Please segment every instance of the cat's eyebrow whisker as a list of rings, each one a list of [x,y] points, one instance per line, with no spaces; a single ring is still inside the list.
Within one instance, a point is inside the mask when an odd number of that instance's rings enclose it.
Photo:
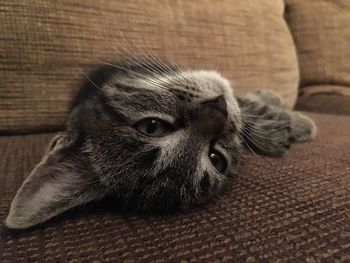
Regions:
[[[172,69],[167,65],[163,62],[157,58],[155,58],[159,61],[155,61],[155,60],[151,58],[151,62],[152,61],[156,64],[163,69],[166,74],[162,73],[160,73],[161,76],[165,78],[176,86],[178,85],[183,86],[185,85],[178,75],[178,72]],[[154,66],[149,63],[150,62],[145,61],[148,65],[154,68]],[[178,70],[181,71],[181,69]],[[165,66],[162,66],[163,65]]]
[[[124,70],[135,76],[137,76],[141,77],[141,79],[145,81],[162,89],[166,89],[166,88],[161,82],[157,82],[148,75],[140,74],[142,73],[136,72],[134,71],[129,68],[122,67],[108,62],[104,61],[101,60],[101,62],[107,65],[113,66],[113,67]]]
[[[178,72],[180,72],[184,70],[176,63],[171,59],[168,56],[168,59],[172,66],[173,66],[177,69],[175,70],[171,68],[171,67],[154,55],[155,60],[153,59],[152,61],[158,65],[167,72],[171,75],[171,77],[175,78],[175,80],[179,83],[175,83],[177,86],[177,84],[185,86],[186,84],[189,85],[192,83],[183,75],[180,75],[179,77]],[[152,52],[153,52],[151,48],[150,50]],[[172,78],[171,81],[173,81]]]
[[[187,84],[191,84],[190,83],[183,75],[179,76],[178,75],[177,76],[178,72],[182,71],[181,67],[178,66],[173,60],[168,58],[168,59],[173,67],[174,66],[177,70],[175,70],[170,67],[163,61],[158,58],[159,57],[155,55],[151,48],[148,48],[148,50],[153,54],[150,54],[151,58],[151,60],[163,69],[164,71],[169,73],[178,83],[174,83],[172,79],[170,79],[174,84],[185,85],[185,84],[183,81],[187,82]],[[145,44],[146,47],[149,45]]]
[[[123,56],[127,59],[132,62],[134,62],[136,57],[137,57],[136,54],[140,53],[145,55],[145,52],[139,48],[137,48],[137,46],[134,40],[126,35],[125,33],[118,28],[119,32],[122,36],[126,42],[127,46],[132,50],[130,50],[122,46],[118,47],[121,49],[122,53]],[[120,50],[117,50],[113,47],[116,52],[119,53]],[[162,73],[158,70],[156,70],[155,73]]]
[[[176,71],[168,66],[168,65],[161,60],[156,56],[151,48],[144,42],[144,44],[146,47],[146,49],[145,50],[138,48],[138,49],[141,53],[144,56],[161,68],[164,72],[166,72],[170,74],[172,74],[176,73]],[[151,65],[148,61],[145,61],[150,67]],[[163,72],[158,71],[157,72],[161,74]],[[135,44],[134,40],[133,43]],[[135,45],[136,47],[138,46],[136,45]],[[148,51],[148,53],[145,52]],[[157,68],[156,70],[158,70]]]
[[[86,73],[80,68],[79,69],[84,77],[92,84],[97,88],[97,91],[101,93],[102,95],[103,93],[103,89],[100,87],[90,79]]]
[[[173,70],[172,70],[168,67],[170,71],[165,69],[165,68],[160,65],[160,62],[157,63],[153,58],[148,55],[142,50],[139,48],[136,49],[136,44],[132,39],[128,40],[128,39],[122,31],[121,33],[124,37],[124,39],[128,42],[129,46],[133,49],[133,53],[129,51],[122,47],[121,46],[122,51],[122,55],[128,60],[131,62],[136,63],[141,67],[150,72],[154,74],[157,73],[160,75],[165,75],[161,71],[152,65],[147,61],[143,61],[137,58],[134,54],[136,53],[140,53],[147,58],[152,61],[156,64],[162,69],[166,72],[169,72],[170,74],[174,74]],[[126,50],[128,54],[124,54]],[[118,53],[119,53],[118,50],[114,50]],[[169,81],[173,81],[169,78],[168,79]],[[166,64],[162,62],[163,65],[167,65]],[[145,62],[146,63],[148,64],[146,66]],[[151,71],[148,69],[152,69]],[[175,83],[173,84],[177,84],[179,83]],[[132,43],[129,42],[132,41]],[[139,63],[136,62],[138,61]]]
[[[143,39],[143,43],[146,48],[146,50],[150,56],[152,61],[159,65],[161,68],[171,74],[177,73],[175,72],[177,71],[181,71],[181,68],[175,63],[173,61],[170,57],[166,56],[167,60],[178,70],[173,70],[175,69],[171,68],[155,54],[153,50]]]
[[[136,49],[136,44],[133,40],[129,38],[118,28],[119,32],[132,50],[134,52],[132,52],[121,46],[120,45],[120,49],[122,49],[122,55],[127,59],[132,62],[135,62],[135,51],[136,53],[140,52],[166,72],[168,72],[173,78],[169,78],[168,76],[164,76],[163,72],[160,72],[159,69],[153,68],[156,72],[163,76],[174,84],[177,85],[185,85],[183,81],[184,80],[189,84],[191,83],[190,82],[186,77],[182,75],[178,76],[177,72],[171,68],[165,63],[162,61],[156,56],[152,56],[152,54],[148,55],[142,50],[140,48]],[[176,67],[178,71],[181,71],[181,69],[177,64],[172,62],[172,65]],[[116,50],[114,46],[113,49],[118,53],[120,53],[120,50]],[[144,69],[146,66],[143,61],[142,65]],[[174,82],[173,77],[178,82],[178,83]],[[125,54],[126,51],[129,54]],[[150,66],[148,62],[147,62],[149,67]]]
[[[173,75],[171,76],[173,77],[177,80],[179,84],[185,86],[187,83],[187,85],[191,85],[191,82],[183,75],[178,76],[178,72],[181,72],[182,70],[182,68],[176,64],[173,60],[170,59],[171,66],[172,65],[176,67],[177,71],[168,72]],[[160,60],[156,57],[157,60],[166,67],[169,68],[169,66],[165,63]]]
[[[144,63],[140,60],[136,61],[136,60],[129,57],[126,57],[126,59],[130,62],[135,64],[142,68],[151,74],[151,75],[146,75],[144,74],[138,73],[138,75],[144,76],[142,77],[146,79],[150,79],[150,76],[152,77],[152,79],[153,83],[157,83],[163,87],[163,88],[165,87],[161,85],[169,84],[167,82],[163,80],[158,77],[156,77],[157,73],[156,70],[151,70],[150,68],[146,67]],[[158,75],[162,75],[164,73],[158,73]],[[131,69],[130,70],[131,72]]]
[[[122,53],[119,52],[121,51],[115,50],[118,54],[122,55],[124,59],[126,59],[129,63],[138,65],[140,67],[153,74],[160,74],[162,73],[156,70],[152,71],[148,68],[147,69],[143,63],[140,64],[141,61],[139,59],[136,61],[137,58],[132,56],[131,53],[127,54],[125,54],[122,50]],[[143,74],[141,74],[144,76],[147,76]],[[122,46],[121,49],[124,49]]]
[[[171,76],[175,76],[177,73],[175,71],[171,71],[167,70],[166,69],[161,67],[162,66],[158,64],[160,63],[155,61],[151,58],[147,57],[149,59],[154,63],[156,64],[164,70],[165,71],[158,74],[163,77],[175,85],[183,85],[183,83],[179,83],[175,82],[171,77],[168,76],[169,73]],[[150,69],[151,68],[153,70],[159,70],[153,66],[155,65],[150,64],[146,59],[146,61],[142,61],[138,59],[141,63],[146,63]],[[167,73],[168,74],[163,74],[165,73],[163,72]]]
[[[133,54],[126,50],[127,54],[126,55],[123,47],[121,47],[122,51],[121,55],[128,61],[132,64],[133,63],[150,72],[150,68],[145,65],[138,57],[133,55]],[[153,68],[153,70],[151,72],[154,74],[159,73],[157,74],[161,74],[162,73],[158,70],[160,69]],[[118,52],[118,50],[114,50],[117,52]],[[137,52],[136,50],[134,53]]]

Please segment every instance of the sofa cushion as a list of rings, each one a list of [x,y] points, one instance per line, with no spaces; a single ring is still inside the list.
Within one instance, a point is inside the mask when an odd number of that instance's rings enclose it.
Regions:
[[[46,223],[25,231],[11,231],[0,225],[0,262],[32,262],[36,261],[53,262],[126,262],[142,261],[173,262],[204,261],[213,262],[217,260],[232,262],[350,262],[349,248],[350,240],[350,142],[349,137],[350,117],[312,114],[319,127],[319,135],[316,140],[310,143],[294,145],[288,154],[282,158],[255,157],[252,153],[246,155],[246,164],[241,174],[233,182],[227,191],[221,198],[201,209],[196,209],[186,214],[166,215],[161,216],[126,214],[114,209],[112,204],[106,201],[76,209]],[[5,218],[11,201],[17,189],[33,167],[40,160],[47,143],[53,134],[0,137],[0,204],[0,221]]]
[[[331,114],[350,115],[350,89],[346,87],[333,85],[318,85],[305,88],[301,91],[295,109],[300,110],[311,112],[315,112]]]
[[[338,85],[350,88],[350,29],[350,0],[308,0],[286,0],[287,6],[287,16],[290,28],[294,38],[298,55],[300,68],[301,86],[306,87],[310,85]]]
[[[115,1],[74,0],[70,1],[8,0],[1,3],[0,10],[0,29],[2,36],[0,40],[0,87],[0,133],[38,131],[45,131],[62,127],[66,117],[68,105],[82,78],[81,69],[86,73],[92,64],[100,63],[100,59],[109,60],[113,57],[118,57],[116,49],[125,53],[140,54],[142,49],[145,53],[169,57],[180,64],[193,67],[216,68],[234,83],[236,90],[240,93],[259,88],[269,88],[281,93],[289,107],[293,106],[297,95],[298,73],[296,54],[291,35],[283,17],[284,9],[283,1],[273,0],[206,1],[204,5],[194,1],[159,1],[155,4],[148,1],[139,0],[127,1]],[[148,51],[152,48],[154,52]]]

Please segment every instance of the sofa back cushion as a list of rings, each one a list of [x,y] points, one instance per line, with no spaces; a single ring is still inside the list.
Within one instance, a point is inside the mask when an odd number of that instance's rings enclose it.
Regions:
[[[286,0],[287,8],[287,17],[295,42],[299,59],[300,69],[301,85],[302,89],[309,89],[314,90],[319,89],[322,84],[322,89],[327,93],[347,93],[346,91],[342,92],[340,87],[349,89],[350,85],[350,0]]]
[[[62,128],[66,119],[68,106],[82,79],[81,69],[85,73],[102,59],[109,60],[120,50],[134,54],[146,50],[162,57],[170,57],[179,64],[191,67],[215,68],[232,81],[237,92],[242,93],[259,88],[269,88],[281,93],[287,105],[291,108],[295,102],[299,77],[295,50],[291,35],[283,17],[285,4],[280,0],[259,0],[219,1],[211,0],[200,2],[183,0],[175,1],[170,0],[157,2],[140,0],[121,1],[69,0],[50,1],[36,0],[8,0],[1,3],[0,10],[0,30],[2,34],[0,41],[0,78],[0,133],[43,131]]]

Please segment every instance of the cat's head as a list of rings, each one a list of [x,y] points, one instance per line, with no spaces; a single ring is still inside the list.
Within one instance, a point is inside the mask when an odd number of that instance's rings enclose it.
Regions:
[[[47,153],[23,184],[12,203],[6,223],[11,228],[24,228],[44,221],[72,207],[110,195],[115,196],[121,206],[129,209],[142,210],[162,210],[185,209],[203,203],[221,190],[227,179],[235,174],[240,157],[241,142],[239,135],[241,128],[240,111],[228,81],[214,71],[194,70],[185,70],[157,61],[135,59],[127,62],[106,65],[89,76],[74,102],[66,130],[53,139]]]

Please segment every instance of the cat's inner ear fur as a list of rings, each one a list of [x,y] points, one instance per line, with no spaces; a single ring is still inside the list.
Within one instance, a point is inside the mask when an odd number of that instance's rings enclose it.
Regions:
[[[104,193],[100,186],[96,177],[92,174],[92,170],[87,162],[81,147],[76,146],[73,138],[64,133],[57,136],[51,141],[48,152],[34,169],[21,186],[11,204],[10,210],[5,222],[8,227],[18,229],[27,228],[47,220],[63,212],[68,209],[85,203],[93,200],[102,198]]]

